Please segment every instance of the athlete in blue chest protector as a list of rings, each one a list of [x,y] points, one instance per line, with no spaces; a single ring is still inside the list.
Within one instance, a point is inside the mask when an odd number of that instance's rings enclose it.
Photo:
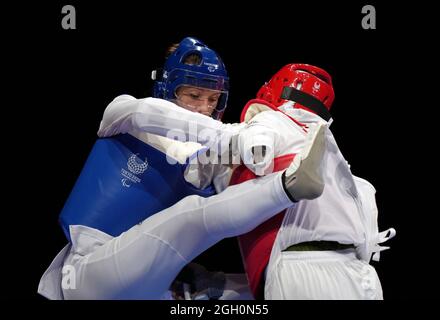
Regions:
[[[138,99],[125,95],[118,97],[107,107],[100,128],[100,136],[115,136],[97,141],[60,215],[60,222],[69,242],[54,260],[40,281],[39,293],[51,299],[159,299],[168,297],[170,285],[181,269],[198,255],[222,239],[247,232],[298,200],[318,197],[322,192],[322,182],[306,180],[312,170],[318,176],[324,141],[322,129],[314,132],[307,153],[299,156],[288,173],[276,173],[227,188],[232,166],[217,163],[200,163],[189,161],[209,149],[221,154],[230,144],[231,139],[243,129],[243,124],[229,125],[215,120],[220,118],[226,106],[228,94],[228,80],[225,68],[217,54],[197,39],[185,38],[169,55],[163,69],[155,72],[154,98]],[[178,141],[164,137],[170,128],[181,128],[187,138],[192,136],[187,127],[195,117],[199,126],[193,135],[194,141]],[[202,128],[213,134],[209,139],[199,133]],[[143,108],[150,108],[149,118],[141,117]],[[115,119],[107,124],[106,118]]]

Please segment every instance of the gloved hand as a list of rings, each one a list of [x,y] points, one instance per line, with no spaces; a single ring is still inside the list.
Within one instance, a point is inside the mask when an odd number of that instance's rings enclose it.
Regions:
[[[326,128],[325,124],[320,123],[310,129],[307,136],[305,145],[301,152],[296,156],[291,164],[283,174],[283,185],[288,196],[295,202],[304,199],[314,199],[320,196],[324,190],[323,169],[323,160],[326,144],[326,138],[325,134]]]
[[[280,136],[278,132],[267,125],[267,123],[250,122],[240,133],[238,137],[238,144],[240,155],[244,165],[255,174],[259,176],[265,175],[273,172],[273,163],[275,156],[275,149],[276,141],[280,141]]]

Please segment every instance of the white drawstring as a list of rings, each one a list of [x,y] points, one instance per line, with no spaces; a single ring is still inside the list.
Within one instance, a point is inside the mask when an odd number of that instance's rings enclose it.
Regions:
[[[396,231],[394,228],[390,228],[385,231],[379,233],[376,238],[373,244],[373,251],[372,249],[373,254],[372,258],[375,262],[380,260],[380,252],[388,249],[391,247],[385,246],[380,246],[379,244],[383,243],[394,237],[396,235]]]

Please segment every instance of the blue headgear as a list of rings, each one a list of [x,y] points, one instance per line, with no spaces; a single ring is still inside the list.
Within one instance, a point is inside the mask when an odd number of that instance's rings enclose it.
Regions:
[[[152,79],[155,80],[153,91],[153,97],[171,100],[176,98],[175,94],[178,87],[185,85],[204,88],[214,90],[218,90],[222,92],[216,108],[212,114],[212,118],[220,119],[227,105],[229,86],[229,79],[224,65],[221,59],[216,52],[209,48],[203,42],[191,37],[186,37],[180,43],[176,50],[168,57],[162,70],[153,70]],[[190,64],[185,64],[184,61],[191,54],[200,55],[201,61],[200,65]]]

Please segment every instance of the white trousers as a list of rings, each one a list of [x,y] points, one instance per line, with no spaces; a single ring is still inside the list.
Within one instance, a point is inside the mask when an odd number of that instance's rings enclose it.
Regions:
[[[150,217],[117,237],[113,238],[94,229],[83,227],[71,227],[72,245],[59,254],[40,281],[39,293],[49,298],[58,299],[160,299],[167,291],[172,282],[183,267],[201,253],[222,239],[246,233],[292,204],[282,188],[281,173],[275,173],[270,175],[229,187],[220,194],[207,198],[196,196],[189,196],[172,206]],[[66,281],[66,277],[71,276],[73,271],[74,276]],[[65,274],[66,266],[69,272]]]
[[[381,284],[375,269],[365,261],[357,259],[353,248],[339,251],[289,251],[281,252],[280,259],[274,268],[267,275],[265,289],[265,299],[274,300],[307,300],[311,299],[318,300],[354,300],[383,299]]]

